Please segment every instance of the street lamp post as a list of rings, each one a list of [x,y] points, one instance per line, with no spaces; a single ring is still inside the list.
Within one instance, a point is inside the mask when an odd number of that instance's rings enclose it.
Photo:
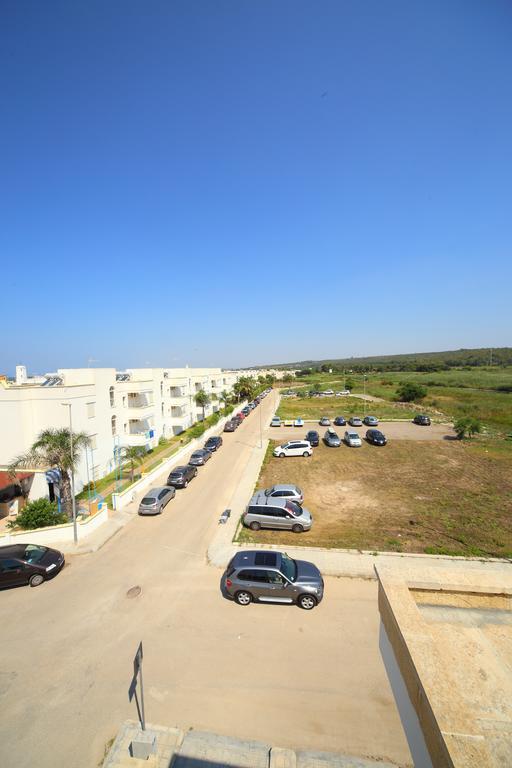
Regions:
[[[73,536],[75,545],[78,541],[77,530],[76,509],[75,494],[74,477],[73,454],[73,443],[72,420],[72,403],[62,403],[62,405],[69,408],[69,419],[70,441],[71,470],[72,503],[73,534]]]

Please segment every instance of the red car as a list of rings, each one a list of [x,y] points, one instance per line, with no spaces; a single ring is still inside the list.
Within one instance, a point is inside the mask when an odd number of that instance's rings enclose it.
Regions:
[[[245,414],[241,412],[240,412],[236,414],[236,417],[241,419],[241,420],[245,419]]]

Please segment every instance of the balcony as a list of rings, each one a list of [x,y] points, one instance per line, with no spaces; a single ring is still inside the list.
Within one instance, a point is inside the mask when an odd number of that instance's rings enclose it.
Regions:
[[[188,399],[188,394],[185,388],[177,387],[170,387],[170,398],[174,400],[184,400]]]
[[[150,408],[154,408],[154,402],[153,398],[152,393],[129,393],[128,397],[127,406],[128,410],[138,410]]]

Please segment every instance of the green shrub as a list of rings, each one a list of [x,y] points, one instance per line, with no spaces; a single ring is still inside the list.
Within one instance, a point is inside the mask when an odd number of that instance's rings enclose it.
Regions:
[[[8,528],[19,528],[27,530],[62,524],[67,522],[67,517],[65,513],[59,513],[56,502],[52,503],[47,499],[41,498],[28,503],[17,516],[15,520],[8,523]]]
[[[471,437],[475,434],[480,433],[481,429],[481,424],[479,420],[470,416],[466,416],[458,419],[454,422],[454,429],[459,439],[462,439],[466,437]]]
[[[411,402],[423,399],[427,394],[428,389],[424,386],[415,382],[409,381],[411,382],[402,382],[397,389],[397,397],[400,402]]]

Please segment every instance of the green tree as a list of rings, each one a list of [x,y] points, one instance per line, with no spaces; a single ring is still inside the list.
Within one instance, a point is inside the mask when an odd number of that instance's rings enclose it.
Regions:
[[[144,458],[146,451],[142,448],[138,446],[124,446],[122,452],[122,457],[123,463],[129,464],[130,470],[130,478],[132,484],[134,481],[135,467],[140,465]]]
[[[251,377],[242,377],[234,384],[233,389],[239,401],[243,398],[248,398],[246,399],[252,400],[255,394],[256,389],[256,385],[254,381]]]
[[[62,510],[70,520],[72,516],[72,493],[70,472],[77,468],[80,456],[84,448],[90,444],[90,437],[85,432],[72,432],[73,451],[71,453],[71,434],[69,428],[50,428],[42,431],[27,453],[20,455],[13,460],[9,468],[10,473],[15,479],[17,470],[24,469],[58,469],[60,476],[59,487]]]
[[[294,378],[291,373],[287,373],[283,375],[282,380],[284,383],[288,383],[292,382]]]
[[[400,402],[411,402],[423,399],[427,394],[427,388],[424,386],[415,382],[401,382],[397,390],[397,397]]]
[[[356,384],[355,385],[355,380],[349,377],[345,381],[345,387],[346,389],[351,391],[355,388]]]
[[[273,374],[267,374],[265,377],[265,383],[267,387],[272,387],[275,382],[276,378]]]
[[[204,421],[206,407],[210,402],[210,396],[202,389],[196,393],[195,398],[195,404],[202,408],[203,412],[203,419]]]
[[[470,416],[466,416],[458,419],[454,422],[454,429],[459,439],[463,440],[466,436],[471,438],[473,435],[481,432],[481,424],[479,420]]]
[[[223,403],[224,407],[225,408],[231,401],[231,397],[229,393],[225,390],[224,390],[220,393],[219,398],[219,400]]]
[[[24,530],[28,530],[51,526],[66,523],[68,518],[64,512],[59,513],[57,503],[51,502],[45,498],[40,498],[28,503],[18,514],[15,519],[7,524],[8,529],[20,528]]]

